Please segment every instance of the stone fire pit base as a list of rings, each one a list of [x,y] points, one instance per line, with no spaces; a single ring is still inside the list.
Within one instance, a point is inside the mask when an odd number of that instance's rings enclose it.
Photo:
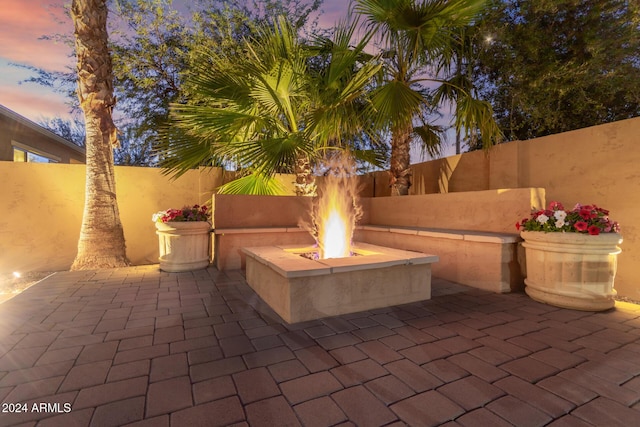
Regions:
[[[288,323],[292,323],[431,299],[431,263],[439,261],[437,256],[358,243],[353,250],[360,256],[313,261],[298,254],[315,251],[310,247],[272,246],[241,248],[246,255],[246,281],[264,301]]]

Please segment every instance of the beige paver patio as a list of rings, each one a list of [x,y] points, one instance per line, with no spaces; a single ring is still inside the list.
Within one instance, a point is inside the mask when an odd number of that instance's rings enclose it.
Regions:
[[[524,294],[493,294],[434,278],[432,300],[289,325],[282,321],[246,284],[242,271],[220,272],[213,268],[188,273],[163,273],[155,265],[89,272],[56,273],[0,306],[0,426],[111,425],[205,426],[228,425],[272,426],[393,425],[568,425],[623,426],[640,425],[640,305],[619,302],[614,310],[597,314],[556,308],[532,301]]]

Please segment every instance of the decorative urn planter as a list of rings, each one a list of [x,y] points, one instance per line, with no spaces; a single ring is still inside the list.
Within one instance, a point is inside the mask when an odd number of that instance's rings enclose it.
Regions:
[[[160,269],[169,272],[182,272],[206,268],[209,264],[209,248],[211,224],[206,221],[171,221],[169,222],[156,222],[157,234],[159,238],[159,251],[160,255],[159,259]]]
[[[622,250],[617,246],[623,241],[619,233],[602,233],[597,235],[569,232],[522,231],[521,236],[524,240],[523,246],[526,254],[526,267],[525,292],[534,300],[559,307],[589,311],[602,311],[614,307],[616,292],[614,288],[614,281],[617,265],[617,256]]]

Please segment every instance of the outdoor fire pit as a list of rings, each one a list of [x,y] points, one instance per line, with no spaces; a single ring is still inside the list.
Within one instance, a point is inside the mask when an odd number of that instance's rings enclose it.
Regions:
[[[246,278],[248,283],[264,301],[286,321],[292,323],[430,299],[431,293],[431,263],[439,261],[437,256],[382,247],[368,244],[352,244],[354,228],[362,213],[358,201],[357,180],[353,179],[356,167],[349,159],[337,158],[330,162],[311,213],[311,223],[306,226],[318,244],[312,247],[269,246],[241,248],[246,255]]]
[[[293,323],[401,304],[431,299],[431,263],[439,261],[436,256],[360,243],[353,248],[357,256],[316,260],[309,259],[300,255],[313,250],[313,248],[278,246],[265,246],[241,249],[247,255],[246,268],[247,282],[266,303],[287,322]]]
[[[266,303],[287,322],[292,323],[431,299],[431,263],[439,261],[437,256],[359,243],[352,248],[356,256],[313,260],[300,255],[315,250],[308,247],[272,246],[243,248],[246,258],[246,281]]]

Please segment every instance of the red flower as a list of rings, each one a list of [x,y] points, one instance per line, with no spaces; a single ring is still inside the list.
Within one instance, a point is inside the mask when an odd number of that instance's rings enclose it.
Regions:
[[[587,230],[588,226],[589,225],[585,222],[583,221],[579,221],[574,224],[574,228],[580,232]]]
[[[600,233],[600,228],[594,225],[588,227],[588,233],[591,235],[599,235]]]
[[[521,225],[519,222],[515,225],[518,231],[519,229],[520,231]]]
[[[591,209],[583,208],[581,209],[580,210],[580,217],[581,215],[582,219],[587,220],[592,218],[596,218],[598,215],[592,212]]]

